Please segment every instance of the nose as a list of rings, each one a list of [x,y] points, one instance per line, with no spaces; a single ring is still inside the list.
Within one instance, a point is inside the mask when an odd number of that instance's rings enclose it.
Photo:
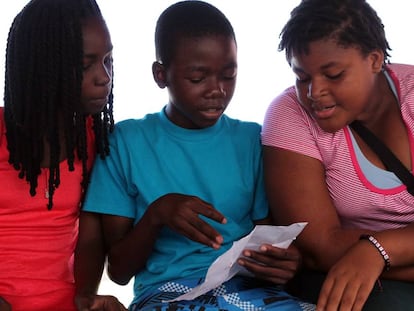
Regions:
[[[213,84],[210,91],[210,96],[213,97],[219,98],[224,97],[226,97],[227,93],[224,87],[224,84],[218,80],[215,80]]]
[[[317,81],[313,80],[309,83],[307,93],[307,98],[313,101],[317,101],[321,96],[323,88],[322,84],[319,82],[315,82]]]
[[[99,69],[96,76],[96,83],[99,85],[105,85],[109,84],[112,80],[112,66],[109,67],[104,64],[102,64]]]

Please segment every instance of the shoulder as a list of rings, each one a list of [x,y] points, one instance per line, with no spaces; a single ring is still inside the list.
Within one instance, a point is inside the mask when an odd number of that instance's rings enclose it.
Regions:
[[[268,108],[265,115],[262,134],[265,141],[277,133],[296,132],[291,134],[295,135],[301,130],[317,129],[317,126],[313,120],[302,107],[299,103],[296,93],[295,88],[292,86],[273,99]]]
[[[223,115],[223,123],[232,131],[238,133],[238,135],[251,135],[253,136],[260,135],[261,130],[261,126],[259,123],[251,121],[246,121],[232,118],[226,115]]]
[[[414,84],[414,66],[406,64],[390,64],[385,67],[392,80],[393,80],[400,94],[400,95],[404,93],[412,91]]]
[[[138,119],[128,119],[120,121],[116,123],[113,132],[114,136],[136,135],[143,131],[147,131],[157,126],[160,121],[159,114],[155,113],[153,114],[148,114],[142,118]]]
[[[391,64],[387,64],[385,67],[385,68],[390,74],[394,74],[397,78],[402,78],[406,76],[412,76],[413,73],[414,75],[414,65],[407,64],[393,63]]]
[[[274,115],[283,114],[283,112],[287,110],[288,111],[295,110],[293,111],[300,110],[299,100],[296,94],[295,86],[291,86],[285,90],[273,99],[270,104],[266,112],[266,117],[270,117]]]
[[[269,105],[266,111],[263,126],[265,130],[270,127],[279,126],[283,128],[284,126],[290,127],[289,125],[293,120],[304,119],[308,118],[307,112],[303,109],[299,103],[294,86],[291,86],[284,91],[273,99]]]
[[[398,94],[398,97],[401,103],[402,107],[406,106],[411,107],[408,109],[413,109],[414,105],[414,66],[405,64],[390,64],[386,66],[386,70],[393,82],[395,87]]]

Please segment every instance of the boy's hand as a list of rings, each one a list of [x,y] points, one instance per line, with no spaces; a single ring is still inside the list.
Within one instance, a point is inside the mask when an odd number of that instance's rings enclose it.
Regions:
[[[227,222],[224,216],[208,203],[197,197],[173,193],[162,196],[150,205],[152,216],[152,220],[155,225],[164,225],[194,241],[204,244],[213,248],[218,249],[223,241],[222,236],[210,225],[199,216],[204,216],[217,222],[223,224]]]
[[[293,278],[300,265],[301,260],[301,256],[297,248],[292,245],[285,249],[275,247],[269,244],[263,244],[258,251],[248,250],[247,249],[243,251],[243,257],[239,258],[238,263],[244,267],[258,278],[266,280],[276,284],[286,284],[289,280]]]
[[[115,296],[95,295],[88,295],[86,296],[77,296],[75,300],[77,309],[79,311],[128,311],[118,300]]]

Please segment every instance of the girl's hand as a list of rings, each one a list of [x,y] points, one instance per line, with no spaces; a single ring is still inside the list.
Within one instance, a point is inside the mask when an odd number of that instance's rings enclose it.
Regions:
[[[289,248],[285,249],[275,247],[269,244],[263,244],[258,251],[246,250],[243,251],[243,257],[239,258],[238,263],[252,273],[258,278],[269,281],[276,284],[286,284],[289,280],[293,278],[300,265],[301,259],[300,253],[296,247],[292,245]]]
[[[375,247],[366,241],[360,241],[350,248],[348,252],[330,269],[322,287],[317,304],[317,310],[323,311],[344,310],[361,311],[376,282],[383,271],[384,265],[384,260]]]
[[[198,197],[173,193],[162,196],[151,204],[148,211],[151,215],[152,222],[158,226],[164,225],[176,232],[192,240],[206,245],[216,249],[220,247],[223,241],[223,237],[210,225],[199,216],[203,216],[222,224],[226,223],[225,217],[212,206]]]
[[[78,311],[128,311],[123,305],[123,304],[119,302],[117,298],[113,296],[99,295],[88,295],[86,296],[77,296],[75,300]]]

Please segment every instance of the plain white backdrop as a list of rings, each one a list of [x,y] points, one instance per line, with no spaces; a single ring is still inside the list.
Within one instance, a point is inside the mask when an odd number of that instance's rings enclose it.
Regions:
[[[279,93],[294,82],[294,78],[284,58],[284,52],[277,52],[280,31],[289,16],[291,9],[298,4],[300,0],[260,0],[256,1],[210,0],[209,2],[215,5],[225,13],[232,23],[235,30],[238,44],[238,80],[235,94],[227,112],[230,116],[261,123],[266,109],[270,101]],[[114,49],[114,71],[115,117],[117,121],[128,118],[138,118],[150,112],[158,111],[166,104],[168,97],[166,91],[158,88],[152,79],[151,66],[154,59],[153,34],[157,17],[166,7],[176,1],[166,0],[145,1],[127,0],[98,0],[111,32]],[[377,11],[384,23],[387,37],[392,48],[392,62],[414,63],[414,43],[413,28],[410,22],[412,17],[411,1],[405,0],[384,1],[380,0],[370,0],[369,2]],[[2,0],[0,4],[0,51],[4,51],[8,30],[12,19],[28,0]],[[0,94],[3,99],[4,63],[4,52],[0,52]]]
[[[301,0],[259,0],[255,1],[211,0],[209,2],[221,9],[227,16],[233,25],[238,43],[238,80],[235,94],[226,114],[233,117],[262,123],[267,106],[273,98],[287,87],[294,83],[294,77],[285,60],[284,53],[277,51],[280,30],[289,17],[290,12]],[[151,67],[154,57],[153,36],[156,20],[161,12],[168,6],[177,1],[165,0],[144,1],[130,0],[97,0],[110,30],[114,47],[114,108],[116,122],[128,118],[139,118],[148,113],[158,111],[165,105],[168,99],[166,91],[158,88],[152,78]],[[414,63],[414,39],[412,21],[413,16],[411,1],[407,0],[386,1],[382,0],[367,0],[376,9],[384,24],[387,37],[391,48],[391,61],[395,63]],[[28,0],[1,0],[0,5],[0,95],[3,99],[4,71],[4,58],[7,34],[13,18]],[[115,286],[105,276],[99,292],[116,295],[127,306],[132,298],[132,283],[125,287]]]

